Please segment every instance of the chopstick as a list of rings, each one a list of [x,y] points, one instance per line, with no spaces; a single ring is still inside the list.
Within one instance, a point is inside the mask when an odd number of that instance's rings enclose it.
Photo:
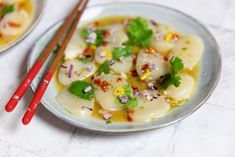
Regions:
[[[29,123],[31,120],[36,111],[37,107],[38,107],[43,96],[52,78],[54,73],[59,65],[62,57],[67,46],[75,31],[77,27],[78,22],[79,22],[83,12],[85,12],[84,11],[89,0],[85,0],[84,4],[82,5],[81,10],[78,11],[77,15],[70,28],[68,33],[65,38],[61,47],[57,53],[56,57],[55,58],[49,68],[39,86],[33,99],[24,115],[22,121],[24,125],[30,124]]]
[[[66,19],[64,23],[59,29],[55,35],[45,49],[42,54],[33,66],[14,93],[13,95],[8,102],[5,107],[5,110],[8,112],[12,112],[17,105],[20,100],[27,90],[35,77],[48,57],[56,46],[66,30],[68,26],[74,18],[76,15],[83,1],[81,0],[79,0],[79,2],[77,4]]]

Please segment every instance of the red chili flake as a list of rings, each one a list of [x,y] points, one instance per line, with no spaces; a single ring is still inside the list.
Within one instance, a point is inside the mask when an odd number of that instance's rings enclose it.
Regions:
[[[163,59],[164,59],[164,61],[168,62],[169,60],[169,55],[165,55]]]
[[[136,65],[137,61],[137,58],[135,57],[132,62],[133,65]]]
[[[94,82],[95,85],[99,86],[101,81],[100,79],[95,79]]]
[[[132,118],[135,111],[136,110],[127,110],[127,120],[128,122],[132,122],[133,120],[133,118]]]
[[[128,122],[132,122],[133,121],[132,117],[128,116],[127,119]]]
[[[103,31],[103,35],[106,37],[109,37],[110,35],[111,34],[107,31]]]
[[[95,27],[99,27],[100,25],[101,24],[97,21],[95,21],[94,24]]]
[[[123,78],[119,77],[118,77],[116,81],[118,82],[122,82],[123,80]]]
[[[0,4],[0,9],[4,7],[4,3],[2,1]]]
[[[105,81],[101,81],[100,79],[95,79],[94,82],[94,84],[98,86],[105,92],[107,91],[110,85],[107,81],[103,80]]]
[[[107,41],[103,41],[102,44],[102,46],[107,46],[108,44],[108,42]]]
[[[106,81],[102,81],[101,88],[105,93],[108,89],[108,87],[111,85]]]
[[[132,87],[134,94],[139,92],[139,91],[138,87],[134,86],[132,86]]]
[[[10,27],[18,28],[21,27],[21,24],[9,21],[8,24]]]
[[[134,77],[138,77],[138,74],[136,69],[132,69],[131,71],[131,75]]]
[[[84,53],[87,54],[88,53],[92,53],[93,51],[93,49],[89,47],[88,47],[84,49]]]
[[[149,70],[149,64],[144,64],[141,69],[145,72],[148,68]]]

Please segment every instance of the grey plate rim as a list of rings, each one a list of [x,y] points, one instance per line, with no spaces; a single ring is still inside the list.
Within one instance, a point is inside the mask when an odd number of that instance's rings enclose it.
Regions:
[[[211,88],[208,93],[205,97],[196,107],[192,108],[191,112],[189,112],[183,116],[168,123],[160,125],[161,126],[153,126],[149,128],[142,128],[134,130],[123,129],[123,130],[105,130],[99,129],[101,130],[92,129],[88,127],[84,126],[79,126],[75,123],[52,111],[49,106],[43,104],[47,104],[46,103],[43,99],[41,102],[44,107],[58,118],[76,127],[92,132],[100,133],[105,134],[117,134],[130,133],[141,132],[151,130],[160,129],[171,125],[181,121],[186,118],[192,114],[197,110],[204,104],[205,104],[212,94],[216,87],[220,79],[222,70],[222,62],[221,49],[218,43],[215,38],[212,34],[207,28],[206,26],[199,21],[193,17],[183,12],[173,8],[166,6],[149,2],[145,2],[141,1],[143,2],[115,2],[100,4],[92,5],[86,8],[98,7],[101,6],[106,7],[110,5],[121,4],[128,4],[133,3],[131,4],[148,5],[152,5],[166,9],[176,12],[185,16],[201,26],[205,31],[212,38],[216,48],[218,51],[218,57],[219,61],[218,66],[218,70],[215,81],[214,82]],[[32,53],[30,53],[27,63],[27,71],[31,70],[30,69],[30,60]],[[43,34],[50,30],[52,27],[63,21],[63,19],[57,22],[46,30]],[[34,51],[36,45],[39,39],[32,45],[31,51]],[[34,93],[35,93],[36,89],[34,88],[32,84],[31,83],[31,88]]]
[[[24,41],[25,38],[30,35],[30,34],[36,27],[40,21],[42,17],[44,14],[45,10],[46,0],[40,0],[42,4],[41,5],[40,9],[39,14],[32,23],[30,27],[28,28],[27,29],[20,37],[15,40],[12,41],[12,42],[0,49],[0,55],[5,54],[7,51],[8,50],[14,47],[20,43],[20,42]]]

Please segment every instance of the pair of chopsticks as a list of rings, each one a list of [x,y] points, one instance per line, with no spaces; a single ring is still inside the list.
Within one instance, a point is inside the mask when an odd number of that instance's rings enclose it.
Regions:
[[[31,69],[17,89],[7,104],[6,103],[5,109],[8,113],[9,112],[13,111],[16,106],[25,93],[37,74],[49,56],[55,48],[60,40],[66,32],[66,31],[69,25],[69,27],[68,32],[64,38],[63,43],[60,48],[51,64],[40,83],[40,84],[30,104],[28,107],[27,111],[26,111],[22,120],[23,124],[28,125],[35,113],[37,108],[38,107],[43,96],[53,76],[53,75],[57,68],[60,64],[61,59],[67,46],[75,31],[78,23],[86,7],[89,0],[79,0],[79,1],[72,11],[66,19],[62,26],[59,29],[55,35],[45,49],[42,54]]]

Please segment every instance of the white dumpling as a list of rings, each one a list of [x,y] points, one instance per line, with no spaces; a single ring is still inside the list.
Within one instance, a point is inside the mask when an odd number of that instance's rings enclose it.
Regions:
[[[15,36],[19,35],[24,32],[30,23],[30,18],[27,12],[23,10],[19,10],[21,11],[15,11],[4,16],[0,23],[0,33],[4,36]]]
[[[83,62],[76,59],[72,59],[65,62],[61,67],[59,71],[58,78],[59,82],[64,85],[69,85],[73,82],[79,80],[83,80],[95,73],[97,69],[94,63],[83,63]],[[71,75],[68,74],[70,73],[69,71],[71,70]],[[72,65],[72,68],[69,67]]]
[[[161,53],[164,54],[168,52],[174,47],[175,41],[171,41],[171,40],[169,41],[165,40],[165,38],[169,33],[173,33],[176,32],[175,28],[171,27],[173,26],[165,25],[157,25],[154,30],[154,31],[153,39],[150,45],[152,47]]]
[[[75,116],[79,116],[79,117],[91,115],[94,104],[94,99],[90,101],[88,100],[82,99],[72,94],[67,90],[69,89],[64,89],[56,98],[56,99],[62,107],[73,115]]]
[[[94,80],[107,81],[109,84],[108,90],[104,91],[98,86],[93,82],[94,87],[98,88],[95,91],[95,97],[97,101],[101,106],[103,109],[115,111],[115,110],[119,110],[123,109],[121,108],[117,105],[116,105],[115,101],[116,97],[114,96],[114,92],[117,87],[120,86],[127,85],[126,79],[121,76],[112,74],[104,74],[106,75],[102,75],[95,78]]]
[[[185,100],[189,98],[190,98],[193,93],[195,86],[195,82],[194,80],[190,75],[186,74],[180,74],[181,79],[181,83],[179,87],[176,87],[172,85],[166,89],[164,93],[169,96],[176,100]]]
[[[150,77],[149,75],[146,79],[146,81],[156,80],[160,78],[160,76],[164,75],[169,72],[169,64],[165,62],[163,58],[160,54],[156,53],[149,53],[144,51],[146,50],[141,50],[143,51],[139,52],[136,65],[136,69],[140,77],[144,77],[142,76],[145,75],[143,68],[143,67],[147,65],[149,68],[150,66]]]
[[[66,49],[64,55],[65,53],[65,60],[76,58],[78,56],[83,53],[84,49],[86,48],[86,44],[84,40],[83,39],[80,34],[80,30],[77,30],[74,34]]]
[[[125,58],[121,61],[115,61],[115,63],[109,67],[115,72],[118,73],[126,73],[130,71],[132,67],[133,60],[132,56],[130,56]]]
[[[152,100],[148,100],[143,94],[139,94],[141,95],[137,96],[138,106],[135,110],[133,117],[133,120],[137,122],[143,122],[150,121],[153,119],[158,118],[165,115],[170,109],[170,104],[166,102],[164,98],[162,96],[158,96],[158,97]],[[149,93],[153,92],[150,90],[148,90]]]
[[[120,24],[113,24],[113,25],[106,27],[104,27],[104,30],[107,30],[110,34],[111,35],[106,38],[105,37],[105,41],[106,41],[110,44],[114,46],[118,47],[122,46],[122,44],[128,41],[128,37],[126,33],[125,34],[124,26]]]
[[[98,64],[102,64],[103,63],[107,60],[110,60],[112,57],[112,51],[115,49],[111,46],[101,46],[97,48],[95,54],[95,60]]]
[[[204,45],[201,39],[198,37],[194,35],[186,35],[184,36],[178,40],[173,50],[172,51],[171,56],[176,56],[182,59],[184,64],[184,68],[191,69],[198,63],[200,59],[203,52],[204,46]]]

